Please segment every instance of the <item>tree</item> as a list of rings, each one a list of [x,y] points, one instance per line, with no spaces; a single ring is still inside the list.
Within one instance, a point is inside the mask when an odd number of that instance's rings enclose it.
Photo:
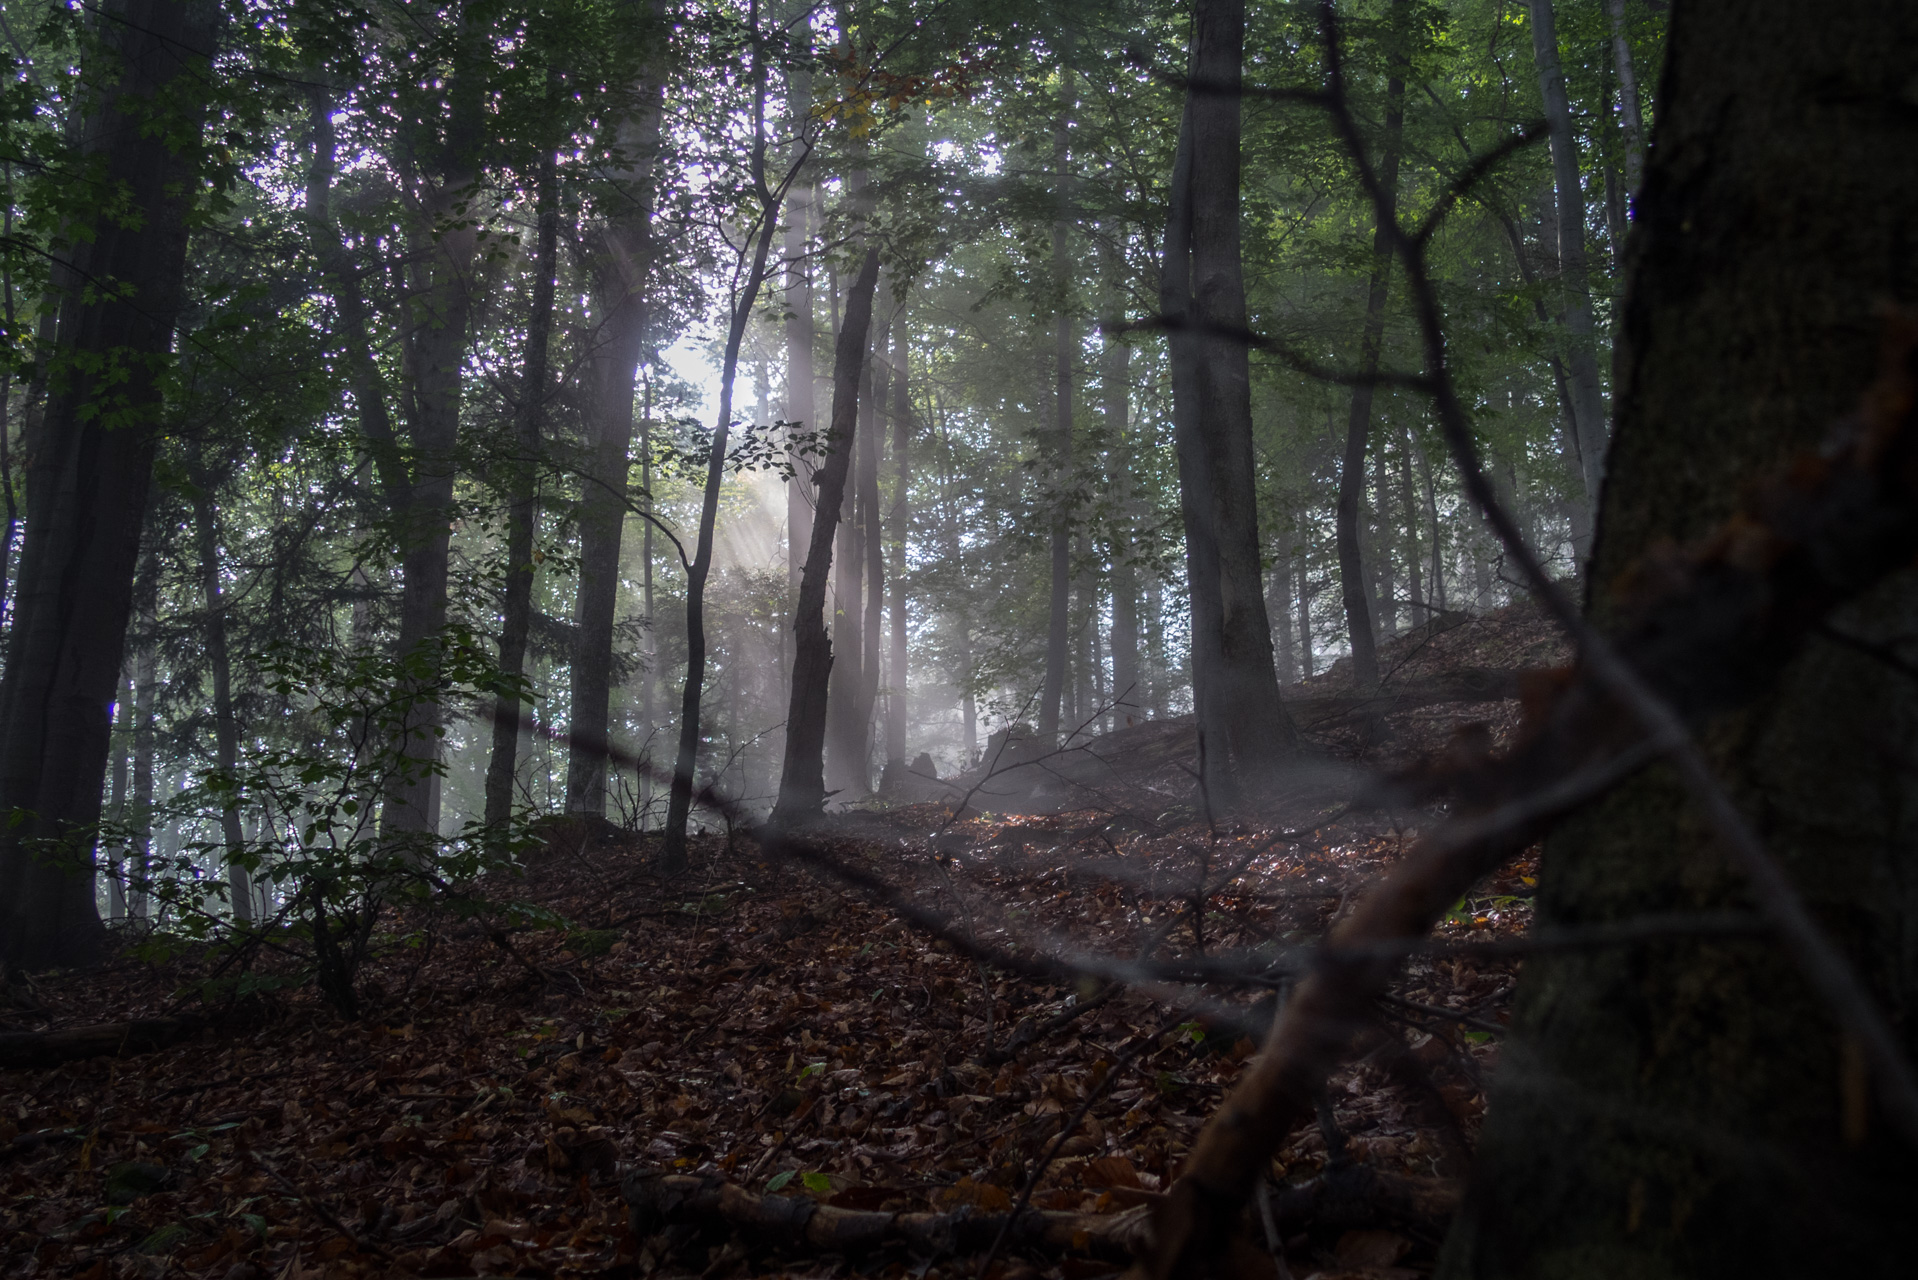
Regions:
[[[81,110],[77,155],[83,180],[95,190],[90,210],[76,200],[54,281],[61,291],[48,405],[35,437],[27,442],[27,518],[0,698],[0,810],[16,816],[0,836],[0,961],[23,966],[74,964],[92,959],[105,935],[94,902],[92,851],[109,748],[109,711],[119,682],[142,522],[149,493],[164,373],[183,294],[188,215],[197,183],[215,15],[211,4],[173,0],[109,0],[89,26],[91,91]]]
[[[1290,730],[1278,695],[1259,553],[1240,226],[1241,96],[1245,11],[1239,0],[1199,0],[1193,11],[1189,87],[1172,181],[1161,290],[1172,364],[1176,442],[1191,606],[1194,698],[1200,725],[1201,765],[1215,805],[1236,803],[1240,778],[1261,779],[1286,757]]]
[[[794,620],[795,658],[779,797],[771,818],[774,826],[790,828],[816,820],[826,800],[825,755],[829,687],[834,655],[824,613],[835,536],[855,444],[859,396],[879,267],[877,249],[868,249],[846,299],[846,307],[835,347],[832,413],[827,455],[815,474],[818,487],[814,521]]]
[[[1637,262],[1623,316],[1617,419],[1589,582],[1593,618],[1606,622],[1618,574],[1662,542],[1696,537],[1725,515],[1750,477],[1813,448],[1871,380],[1886,296],[1910,304],[1917,259],[1906,221],[1918,188],[1918,138],[1912,113],[1872,87],[1902,84],[1918,48],[1918,10],[1885,0],[1818,6],[1702,0],[1676,7],[1638,217]],[[1902,1224],[1917,1188],[1909,1151],[1880,1119],[1859,1056],[1780,948],[1768,942],[1676,942],[1529,959],[1473,1185],[1440,1269],[1444,1277],[1894,1275],[1905,1270]],[[1911,881],[1918,849],[1907,813],[1918,695],[1881,646],[1911,634],[1918,584],[1909,568],[1845,609],[1759,706],[1717,718],[1701,735],[1717,770],[1900,1029],[1908,1055],[1918,1050],[1911,963],[1912,899],[1884,887]],[[1539,894],[1540,926],[1593,925],[1654,912],[1744,908],[1750,893],[1669,773],[1658,769],[1581,815],[1546,843]]]

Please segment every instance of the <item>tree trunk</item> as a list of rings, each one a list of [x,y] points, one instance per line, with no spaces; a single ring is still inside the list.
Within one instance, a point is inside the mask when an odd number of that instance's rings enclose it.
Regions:
[[[1419,537],[1420,509],[1415,497],[1412,468],[1412,431],[1407,427],[1401,430],[1398,464],[1399,480],[1398,494],[1405,535],[1405,560],[1408,585],[1408,608],[1410,625],[1415,626],[1429,619],[1432,613],[1424,591],[1422,556]]]
[[[815,518],[794,621],[795,657],[779,796],[772,818],[775,827],[801,826],[819,815],[826,801],[825,756],[829,680],[835,661],[824,614],[835,536],[855,443],[858,409],[878,267],[877,250],[868,250],[846,301],[846,313],[837,336],[829,452],[816,474],[818,489]]]
[[[1282,686],[1297,681],[1297,658],[1292,621],[1291,603],[1293,598],[1293,554],[1290,547],[1285,547],[1275,556],[1271,572],[1270,599],[1277,603],[1272,617],[1277,629],[1277,675]]]
[[[116,710],[110,771],[110,798],[109,817],[124,828],[132,819],[130,787],[132,733],[135,711],[133,672],[129,669],[116,691]],[[110,923],[122,923],[128,918],[127,869],[124,855],[115,855],[111,860],[108,889]]]
[[[1251,429],[1249,360],[1242,333],[1247,325],[1240,247],[1241,85],[1245,20],[1243,0],[1201,0],[1193,7],[1191,77],[1219,89],[1188,94],[1175,167],[1161,288],[1173,366],[1174,422],[1192,608],[1193,682],[1206,784],[1213,804],[1231,807],[1245,785],[1259,785],[1292,754],[1291,729],[1279,699],[1263,585]]]
[[[1335,536],[1341,591],[1352,658],[1355,689],[1369,690],[1378,683],[1377,631],[1367,585],[1365,557],[1361,544],[1365,481],[1365,464],[1375,396],[1375,380],[1380,369],[1386,308],[1393,257],[1388,228],[1381,220],[1373,233],[1373,261],[1361,338],[1357,383],[1353,388],[1342,455],[1335,515]],[[1378,180],[1387,197],[1391,213],[1396,217],[1405,109],[1405,51],[1396,49],[1391,53]],[[1394,35],[1403,39],[1406,0],[1393,0]]]
[[[1053,487],[1053,509],[1049,540],[1048,628],[1037,726],[1039,740],[1047,749],[1058,745],[1067,675],[1074,478],[1072,474],[1074,324],[1070,311],[1070,223],[1068,219],[1068,120],[1070,89],[1054,122],[1053,170],[1059,215],[1051,225],[1052,283],[1054,294],[1054,420],[1050,450]],[[1070,85],[1070,67],[1063,71]]]
[[[69,373],[52,392],[38,433],[27,443],[27,517],[0,697],[0,809],[32,815],[0,830],[0,961],[26,968],[84,964],[97,956],[105,935],[94,900],[93,848],[109,747],[108,713],[121,670],[142,522],[149,494],[164,362],[182,298],[189,207],[198,182],[196,160],[216,10],[198,0],[107,0],[91,33],[110,62],[84,104],[79,151],[112,182],[122,214],[98,219],[86,235],[74,235],[58,278],[89,283],[62,298],[55,353]],[[62,841],[70,858],[64,865],[44,859],[40,841]],[[164,139],[185,141],[176,152]]]
[[[1374,586],[1375,617],[1378,637],[1389,640],[1398,633],[1398,604],[1391,496],[1385,445],[1383,440],[1372,451],[1371,551],[1370,564]]]
[[[469,325],[474,302],[470,286],[478,248],[477,228],[463,217],[463,205],[475,196],[479,142],[487,105],[477,34],[462,30],[448,79],[444,133],[415,121],[420,208],[408,230],[410,303],[403,328],[403,361],[409,384],[405,422],[411,475],[401,523],[402,584],[396,652],[418,663],[397,692],[407,705],[400,734],[406,763],[389,781],[382,816],[382,832],[419,838],[438,834],[444,714],[439,700],[437,646],[448,615],[450,536]]]
[[[870,366],[872,373],[872,406],[858,454],[858,508],[862,532],[861,542],[865,560],[861,648],[864,660],[857,715],[861,731],[861,777],[870,784],[876,709],[884,659],[885,539],[879,492],[881,457],[882,423],[890,407],[892,373],[889,356],[890,329],[897,302],[888,288],[879,301],[885,318],[873,336]]]
[[[515,679],[523,677],[531,619],[535,564],[533,560],[549,348],[556,289],[558,208],[556,153],[547,150],[540,158],[536,181],[536,241],[533,266],[535,274],[516,422],[518,450],[508,517],[499,665],[502,675]],[[513,807],[523,704],[521,698],[501,696],[495,702],[491,754],[485,782],[485,823],[489,831],[499,832],[510,823]]]
[[[1141,683],[1139,596],[1138,574],[1130,545],[1137,520],[1137,498],[1133,482],[1130,420],[1131,346],[1118,334],[1105,335],[1101,379],[1107,447],[1107,474],[1118,516],[1118,528],[1108,546],[1113,617],[1111,635],[1115,719],[1121,728],[1143,712],[1146,695]],[[1124,316],[1123,264],[1115,237],[1123,232],[1123,224],[1117,224],[1101,239],[1101,269],[1109,306],[1115,318]]]
[[[1309,577],[1306,564],[1302,557],[1297,576],[1296,587],[1300,669],[1303,679],[1311,679],[1315,673],[1314,642],[1310,609],[1310,596]]]
[[[849,480],[843,491],[837,526],[833,581],[834,607],[832,625],[835,659],[830,671],[830,693],[827,711],[830,727],[827,756],[827,784],[833,792],[853,798],[869,793],[868,721],[862,714],[866,658],[864,616],[867,557],[859,495],[865,462],[863,445],[877,432],[870,340],[872,321],[868,320],[869,349],[861,364]],[[873,309],[883,316],[883,300],[876,297]],[[835,367],[835,414],[838,408]]]
[[[205,467],[201,440],[195,438],[188,443],[189,478],[194,488],[192,499],[196,548],[199,564],[205,620],[204,637],[213,690],[217,767],[228,779],[237,776],[239,729],[232,699],[230,658],[219,555],[219,532],[213,502],[214,481]],[[252,906],[238,792],[220,815],[230,899],[235,920],[242,924],[252,924]]]
[[[1654,144],[1638,206],[1633,278],[1621,319],[1617,431],[1589,579],[1593,615],[1602,625],[1616,613],[1604,585],[1660,544],[1694,539],[1725,517],[1752,475],[1815,448],[1872,379],[1881,338],[1876,316],[1888,294],[1910,306],[1918,259],[1908,220],[1918,197],[1918,117],[1873,86],[1905,85],[1918,52],[1918,9],[1899,0],[1854,0],[1812,7],[1783,0],[1700,0],[1673,8]],[[1879,1113],[1860,1057],[1778,944],[1757,940],[1541,955],[1527,960],[1468,1200],[1445,1248],[1442,1276],[1899,1276],[1909,1271],[1909,1207],[1918,1201],[1918,1165]],[[1714,769],[1876,997],[1910,1056],[1918,1051],[1918,909],[1908,888],[1918,874],[1910,779],[1918,748],[1918,694],[1908,676],[1863,649],[1831,640],[1800,653],[1772,693],[1700,732]],[[1671,774],[1659,768],[1587,811],[1546,842],[1538,894],[1538,928],[1601,926],[1647,913],[1750,909],[1751,892]],[[1831,618],[1830,632],[1895,646],[1918,630],[1918,575],[1907,568]]]
[[[659,860],[661,871],[673,875],[688,866],[687,835],[702,728],[701,709],[706,671],[705,590],[712,564],[718,504],[725,475],[735,386],[742,343],[771,272],[770,259],[786,184],[769,185],[766,169],[767,140],[764,125],[766,90],[765,61],[756,5],[751,9],[751,74],[754,90],[751,171],[757,206],[745,274],[733,296],[720,374],[718,412],[707,462],[694,555],[688,565],[686,597],[687,666],[682,696],[677,751]]]
[[[148,918],[151,905],[150,879],[155,793],[157,706],[159,686],[158,646],[156,641],[158,554],[150,545],[143,551],[134,585],[136,616],[132,659],[133,717],[132,752],[132,844],[129,874],[132,890],[130,910],[135,918]]]
[[[632,165],[615,179],[619,195],[594,239],[596,301],[604,316],[599,343],[587,370],[594,439],[580,506],[580,565],[575,601],[575,649],[573,653],[566,810],[603,817],[606,803],[613,643],[618,607],[621,549],[627,513],[636,384],[651,314],[648,289],[653,247],[651,243],[655,156],[660,138],[661,89],[658,74],[649,72],[641,90],[642,103],[623,131]]]
[[[814,388],[814,298],[806,252],[811,229],[813,195],[811,185],[801,180],[792,185],[787,200],[788,215],[784,243],[787,278],[785,296],[786,378],[785,419],[806,431],[817,431]],[[805,458],[794,458],[795,474],[786,483],[789,600],[796,605],[814,513],[813,463]],[[796,128],[809,118],[812,105],[811,73],[797,68],[789,73],[788,92],[791,114]]]
[[[1579,171],[1579,159],[1555,26],[1554,0],[1529,0],[1534,50],[1553,162],[1560,271],[1559,281],[1569,356],[1568,365],[1582,478],[1589,506],[1596,507],[1602,482],[1607,434],[1603,386],[1597,361],[1585,235],[1585,206]]]
[[[907,766],[909,628],[908,624],[906,579],[908,542],[910,531],[910,447],[912,435],[912,413],[908,375],[909,354],[907,325],[903,313],[895,320],[893,340],[892,453],[895,466],[894,495],[891,511],[893,561],[889,615],[890,637],[886,731],[887,769],[903,771]]]
[[[1640,95],[1631,47],[1625,0],[1609,0],[1613,39],[1614,69],[1617,75],[1621,108],[1620,125],[1625,140],[1625,194],[1628,199],[1636,195],[1642,183],[1643,169],[1643,124]]]

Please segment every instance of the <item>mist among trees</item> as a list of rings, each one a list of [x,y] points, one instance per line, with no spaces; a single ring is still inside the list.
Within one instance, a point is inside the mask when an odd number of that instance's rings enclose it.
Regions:
[[[1152,3],[109,0],[0,7],[0,335],[0,975],[0,1159],[18,1159],[22,1274],[129,1275],[163,1255],[194,1274],[753,1274],[850,1266],[866,1274],[1480,1276],[1891,1274],[1918,1135],[1913,789],[1918,321],[1913,320],[1917,12],[1882,0],[1204,0]],[[433,1144],[348,1144],[382,1105],[361,1058],[401,1028]],[[125,1129],[213,1089],[244,1116],[267,1070],[218,1046],[293,1034],[272,1124]],[[209,1171],[282,1205],[249,1235],[164,1225],[235,1213]],[[142,1226],[63,1226],[109,1198]]]

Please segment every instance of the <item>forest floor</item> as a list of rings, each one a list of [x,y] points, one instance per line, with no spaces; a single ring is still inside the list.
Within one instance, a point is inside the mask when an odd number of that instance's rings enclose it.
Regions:
[[[1122,1215],[1152,1202],[1255,1047],[1285,949],[1310,945],[1411,837],[1386,817],[1273,814],[1210,830],[1172,776],[1137,787],[1137,812],[1105,806],[1034,816],[954,816],[947,803],[882,807],[842,816],[813,865],[769,861],[749,838],[704,837],[690,874],[662,880],[642,838],[562,823],[523,875],[486,887],[495,901],[536,904],[564,924],[505,932],[424,914],[392,917],[363,976],[365,1015],[346,1022],[300,986],[225,1004],[214,1025],[170,1049],[0,1074],[0,1274],[99,1277],[536,1276],[979,1276],[982,1253],[920,1253],[898,1244],[846,1255],[783,1247],[715,1227],[635,1225],[624,1194],[636,1169],[707,1175],[747,1189],[859,1209],[990,1214],[1011,1209],[1052,1146],[1029,1203],[1040,1210]],[[1447,953],[1445,943],[1517,935],[1527,927],[1535,868],[1527,854],[1481,885],[1402,971],[1361,1059],[1330,1081],[1327,1112],[1274,1160],[1274,1190],[1308,1191],[1342,1169],[1367,1168],[1429,1187],[1457,1178],[1479,1124],[1517,961]],[[206,958],[141,959],[131,952],[94,971],[39,976],[9,988],[4,1030],[38,1031],[198,1009]],[[1406,1279],[1429,1272],[1443,1221],[1368,1218],[1347,1210],[1279,1219],[1284,1274]],[[1391,650],[1395,661],[1509,667],[1558,658],[1534,615],[1511,611]],[[1386,737],[1305,726],[1329,753],[1390,763],[1428,748],[1469,717],[1509,730],[1509,702],[1422,707]],[[1080,1280],[1118,1269],[1108,1256],[997,1250],[988,1277]],[[1227,970],[1237,981],[1184,985]]]

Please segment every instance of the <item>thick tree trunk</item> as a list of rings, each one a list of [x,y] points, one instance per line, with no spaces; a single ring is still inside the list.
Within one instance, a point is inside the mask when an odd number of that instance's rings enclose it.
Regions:
[[[853,453],[874,293],[879,270],[877,250],[868,250],[847,300],[846,313],[836,340],[830,450],[816,474],[818,489],[815,518],[794,621],[795,656],[779,797],[771,820],[776,826],[794,827],[818,817],[826,800],[825,757],[829,681],[835,661],[824,613],[835,538]]]
[[[1192,607],[1193,678],[1205,779],[1213,805],[1236,804],[1244,786],[1261,784],[1292,754],[1291,728],[1279,699],[1263,585],[1251,429],[1249,360],[1242,333],[1247,323],[1240,245],[1241,101],[1245,11],[1243,0],[1201,0],[1193,7],[1191,77],[1215,88],[1187,95],[1166,240],[1161,304],[1172,329],[1174,420]]]
[[[500,672],[509,679],[523,677],[531,620],[535,564],[533,559],[549,349],[556,289],[558,212],[557,156],[551,151],[542,154],[536,179],[536,223],[533,288],[516,421],[518,457],[514,463],[512,495],[508,513],[506,559],[499,652]],[[485,782],[485,824],[490,831],[501,831],[511,820],[516,782],[523,701],[517,697],[499,697],[495,703],[491,754]]]
[[[1597,360],[1585,232],[1585,205],[1579,170],[1579,158],[1564,75],[1561,68],[1553,0],[1529,0],[1535,58],[1547,124],[1554,172],[1562,312],[1567,336],[1569,376],[1581,473],[1589,506],[1596,507],[1603,478],[1607,428],[1603,386]]]
[[[868,320],[868,351],[861,365],[850,471],[839,509],[834,560],[832,637],[835,660],[830,670],[829,733],[827,748],[827,784],[830,790],[852,799],[870,792],[868,737],[869,724],[862,705],[866,663],[865,624],[866,531],[859,497],[865,462],[863,445],[877,432],[870,340],[872,320]],[[878,289],[872,309],[884,315],[884,289]],[[835,415],[837,411],[837,370],[835,366]]]
[[[1891,95],[1918,58],[1918,9],[1900,0],[1854,0],[1811,7],[1783,0],[1699,0],[1673,9],[1657,122],[1637,214],[1634,276],[1621,318],[1617,431],[1589,582],[1595,618],[1614,616],[1609,584],[1641,554],[1698,536],[1726,515],[1753,474],[1814,448],[1872,379],[1880,342],[1878,313],[1888,296],[1911,306],[1918,254],[1908,223],[1918,200],[1918,117]],[[1905,1275],[1918,1165],[1877,1112],[1870,1075],[1781,947],[1758,940],[1538,956],[1527,962],[1468,1200],[1447,1244],[1441,1275],[1464,1277]],[[1873,992],[1911,1055],[1918,1054],[1918,911],[1909,888],[1918,878],[1910,777],[1918,752],[1918,691],[1893,665],[1836,638],[1802,652],[1771,695],[1700,733],[1717,772]],[[1576,819],[1546,843],[1538,899],[1539,927],[1598,926],[1652,912],[1750,908],[1751,892],[1669,772],[1658,769]],[[1918,631],[1918,578],[1907,568],[1829,620],[1831,633],[1894,646]]]
[[[204,642],[213,691],[217,767],[227,778],[237,772],[239,728],[232,697],[231,667],[219,555],[219,533],[213,501],[215,483],[204,464],[202,443],[196,438],[188,444],[189,478],[194,488],[192,500],[195,538],[205,614]],[[220,815],[230,899],[235,920],[243,924],[252,924],[251,890],[244,860],[245,847],[238,793]]]
[[[95,957],[106,935],[94,902],[93,850],[109,747],[109,710],[121,670],[142,522],[149,493],[161,390],[159,368],[167,355],[182,297],[189,205],[197,185],[197,147],[216,10],[200,0],[108,0],[92,32],[108,61],[84,105],[79,151],[112,182],[122,214],[98,219],[85,236],[72,236],[69,255],[56,274],[62,283],[85,281],[61,301],[55,353],[66,375],[53,390],[36,438],[27,441],[27,519],[0,698],[0,810],[31,815],[0,830],[0,961],[22,967],[83,964]],[[40,841],[62,841],[68,856],[62,863],[45,860]],[[176,152],[166,139],[185,140]]]
[[[1378,683],[1377,626],[1366,576],[1368,567],[1362,545],[1366,458],[1372,419],[1376,378],[1380,368],[1386,308],[1393,258],[1388,229],[1382,222],[1374,229],[1372,269],[1361,336],[1358,376],[1350,402],[1335,512],[1335,538],[1341,588],[1356,689],[1368,690]],[[1387,85],[1384,130],[1377,177],[1396,216],[1405,108],[1404,52],[1394,50]],[[1394,29],[1402,36],[1405,0],[1394,0]]]

